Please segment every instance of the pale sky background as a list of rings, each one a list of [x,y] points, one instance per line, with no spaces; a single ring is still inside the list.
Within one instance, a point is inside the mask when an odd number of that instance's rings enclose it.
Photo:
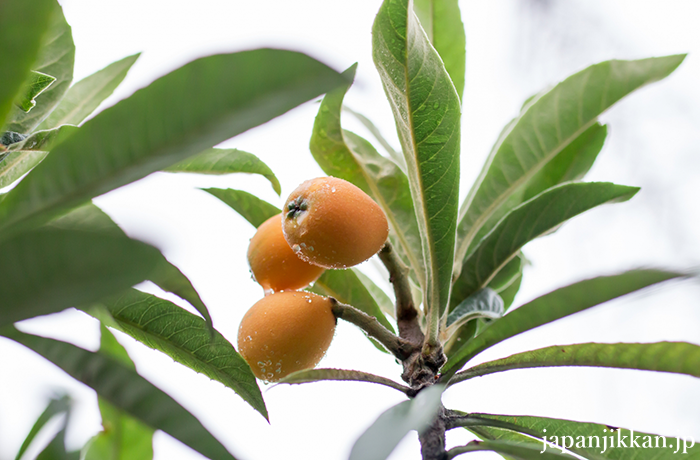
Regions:
[[[628,59],[688,52],[690,56],[670,78],[634,93],[602,117],[610,132],[604,150],[587,178],[643,187],[629,203],[606,206],[576,218],[554,234],[529,244],[524,252],[531,261],[516,306],[569,282],[640,266],[687,267],[699,265],[700,173],[700,30],[698,1],[529,0],[494,2],[460,1],[467,34],[467,79],[462,127],[462,197],[466,193],[502,126],[517,113],[525,98],[592,63],[612,58]],[[345,102],[374,120],[394,145],[399,146],[389,108],[371,59],[371,25],[380,4],[379,0],[344,2],[317,0],[243,2],[236,0],[62,0],[76,45],[76,81],[127,55],[143,52],[121,87],[103,106],[109,106],[165,73],[199,56],[268,46],[303,51],[341,71],[358,61],[358,77]],[[300,181],[322,175],[307,149],[317,105],[313,102],[222,144],[253,152],[272,168],[284,187],[280,198],[263,178],[243,175],[216,177],[159,173],[96,200],[131,236],[155,244],[190,277],[207,304],[218,330],[235,344],[238,325],[245,311],[264,294],[249,276],[245,254],[253,228],[227,206],[197,187],[239,188],[255,193],[279,206]],[[140,373],[178,400],[240,459],[346,459],[355,440],[382,411],[404,399],[395,390],[370,384],[329,382],[296,386],[262,387],[271,419],[270,426],[231,390],[120,334]],[[465,382],[445,392],[444,405],[464,411],[548,416],[603,423],[667,435],[700,436],[700,380],[685,376],[624,370],[563,368],[511,371]],[[680,340],[700,344],[699,285],[689,283],[670,285],[619,300],[522,335],[490,349],[476,359],[483,361],[542,346],[593,341],[599,342]],[[74,449],[101,429],[95,394],[33,353],[5,339],[0,339],[0,459],[12,458],[52,391],[68,391],[78,404],[67,442]],[[377,352],[357,329],[340,321],[333,344],[320,366],[363,370],[399,380],[400,368],[391,357]],[[21,329],[65,340],[93,350],[98,347],[98,323],[80,312],[70,311],[22,323]],[[154,439],[157,460],[203,458],[161,432]],[[391,460],[419,460],[417,436],[413,432],[393,452]],[[450,447],[473,439],[462,429],[447,434]],[[346,115],[344,125],[371,139],[361,127]],[[376,263],[369,261],[362,268],[377,275]],[[496,459],[495,453],[472,454]]]

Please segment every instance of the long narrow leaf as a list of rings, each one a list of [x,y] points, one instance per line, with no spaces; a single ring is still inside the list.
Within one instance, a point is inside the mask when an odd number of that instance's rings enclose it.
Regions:
[[[278,196],[281,192],[281,187],[278,180],[270,168],[253,154],[235,149],[215,149],[211,148],[173,165],[164,170],[168,172],[187,172],[205,174],[218,174],[241,173],[259,174],[269,180]]]
[[[269,203],[256,197],[256,196],[244,191],[232,189],[228,189],[208,188],[203,190],[218,198],[228,205],[243,217],[256,228],[268,219],[273,216],[280,213],[280,209]]]
[[[0,129],[4,128],[6,117],[12,108],[15,97],[20,91],[29,72],[38,55],[44,34],[49,26],[52,12],[55,4],[55,0],[4,0],[0,5],[0,54],[3,60],[3,64],[0,68]]]
[[[42,130],[51,129],[65,124],[78,125],[98,107],[106,98],[110,96],[122,81],[131,67],[141,54],[139,53],[126,57],[109,65],[103,69],[87,77],[70,87],[53,111],[36,129]]]
[[[424,288],[424,303],[428,316],[428,341],[436,341],[440,317],[447,307],[451,285],[459,186],[460,103],[459,98],[439,56],[431,45],[413,12],[411,0],[384,0],[373,26],[373,58],[392,108],[407,165],[410,188],[423,246],[423,253],[426,270],[426,282]]]
[[[148,426],[118,409],[103,399],[99,397],[99,405],[102,421],[103,431],[94,436],[84,448],[84,460],[151,460],[153,456],[153,450],[152,441],[154,430]],[[107,328],[101,323],[101,340],[100,353],[116,359],[130,369],[134,370],[134,366],[126,351]]]
[[[468,321],[478,318],[483,317],[491,319],[496,319],[501,317],[504,311],[504,306],[503,301],[493,289],[486,287],[476,292],[457,305],[453,311],[448,316],[446,322],[447,327],[457,328]]]
[[[52,398],[47,406],[40,416],[37,419],[22,444],[14,460],[20,460],[24,453],[41,430],[48,422],[56,416],[69,410],[70,406],[70,400],[66,395],[59,398]]]
[[[5,156],[0,158],[0,188],[10,185],[17,180],[30,171],[44,159],[49,151],[72,135],[78,128],[71,125],[64,125],[58,128],[49,130],[35,132],[21,141],[11,145]]]
[[[343,83],[343,78],[333,70],[303,54],[282,50],[261,49],[198,59],[159,79],[85,123],[80,130],[64,142],[0,203],[0,225],[5,232],[40,224],[71,207],[169,166],[284,113],[298,105]]]
[[[279,381],[280,384],[299,384],[323,381],[361,381],[383,385],[400,391],[404,393],[410,392],[410,388],[386,378],[364,372],[351,370],[337,369],[308,369],[293,373]]]
[[[36,131],[21,141],[10,146],[8,150],[23,150],[28,151],[33,150],[50,151],[59,144],[67,139],[78,130],[78,126],[68,125],[59,126],[61,127],[40,131]]]
[[[6,156],[0,160],[0,188],[7,187],[23,176],[37,165],[48,155],[48,151],[34,150],[13,150],[8,152]]]
[[[465,81],[466,51],[466,36],[459,6],[458,0],[414,0],[414,10],[432,44],[439,54],[461,100],[463,96]]]
[[[213,337],[210,329],[205,321],[166,300],[132,289],[122,295],[101,301],[90,311],[108,324],[128,334],[148,346],[163,352],[178,362],[231,388],[267,419],[267,413],[264,402],[255,378],[246,362],[220,333],[214,331]]]
[[[408,179],[402,170],[392,161],[380,155],[369,142],[353,133],[343,130],[341,124],[341,116],[343,99],[350,85],[348,84],[329,93],[324,97],[315,120],[310,145],[310,149],[316,161],[326,174],[344,179],[354,184],[371,196],[383,209],[390,224],[390,239],[401,256],[414,271],[420,283],[424,283],[425,272],[420,235],[413,204]],[[355,65],[344,73],[350,77],[354,77]]]
[[[542,452],[542,447],[538,446],[536,447],[529,444],[516,443],[505,441],[487,440],[489,441],[474,441],[464,446],[460,446],[450,449],[446,458],[450,460],[464,453],[480,451],[492,451],[502,455],[506,458],[521,460],[573,460],[576,458],[556,451],[548,450]]]
[[[395,150],[393,146],[388,142],[379,129],[369,118],[345,105],[344,104],[342,110],[352,115],[365,126],[390,156],[405,173],[406,168],[405,161],[401,153]]]
[[[11,327],[3,329],[3,335],[29,348],[56,365],[77,380],[94,389],[101,397],[155,429],[159,429],[172,436],[196,451],[213,460],[230,460],[235,459],[202,425],[195,417],[174,400],[135,372],[116,360],[99,353],[94,353],[64,342],[23,333]]]
[[[115,294],[149,278],[161,256],[157,249],[129,238],[83,231],[52,228],[25,233],[0,244],[0,290],[2,297],[0,308],[0,326],[36,316],[52,313],[98,300],[102,297]]]
[[[54,77],[41,73],[42,72],[31,71],[29,75],[29,80],[25,81],[25,86],[20,95],[19,99],[15,101],[16,106],[17,106],[25,112],[29,112],[36,104],[36,97],[49,88],[56,80]]]
[[[676,458],[679,454],[690,459],[700,458],[700,445],[692,446],[689,441],[684,447],[684,439],[659,436],[600,424],[541,417],[497,415],[473,413],[469,417],[491,426],[498,427],[504,423],[522,433],[539,438],[546,436],[547,440],[574,453],[591,460],[600,460],[633,458],[637,460],[659,460]],[[559,453],[558,449],[548,446],[545,452]],[[540,442],[539,447],[541,451],[545,446]],[[623,453],[629,452],[629,457]]]
[[[457,258],[463,257],[479,229],[511,194],[524,184],[570,143],[594,124],[598,116],[623,97],[638,88],[664,78],[679,66],[685,55],[675,55],[666,57],[629,61],[608,61],[591,66],[571,76],[540,97],[536,97],[512,126],[497,147],[497,151],[487,164],[460,211]]]
[[[650,269],[638,269],[611,276],[603,276],[578,282],[539,297],[493,322],[484,332],[460,349],[458,353],[448,361],[444,368],[441,381],[447,381],[470,359],[482,351],[502,341],[526,331],[630,293],[665,281],[686,276],[679,273]]]
[[[211,327],[212,320],[207,308],[189,279],[175,266],[168,261],[162,254],[158,253],[156,264],[148,279],[164,290],[171,292],[188,301],[204,318]],[[92,203],[87,203],[50,222],[49,226],[57,228],[96,232],[122,238],[127,237],[119,226],[114,223],[109,216]]]
[[[405,435],[410,431],[414,430],[421,432],[431,425],[438,412],[441,405],[442,385],[435,385],[422,390],[414,399],[400,403],[384,412],[358,439],[351,450],[349,460],[383,460],[387,458]]]
[[[682,342],[659,342],[657,343],[588,343],[548,347],[516,354],[503,359],[487,362],[458,373],[451,379],[450,384],[489,374],[515,369],[566,366],[583,366],[621,368],[684,374],[700,378],[700,346]]]
[[[31,69],[55,77],[56,81],[45,91],[36,98],[36,106],[28,113],[15,106],[6,120],[8,130],[24,133],[31,133],[55,107],[63,96],[72,82],[73,74],[75,51],[72,35],[71,28],[66,21],[61,7],[58,2],[54,0],[52,6],[51,21],[47,32],[43,37],[39,54]]]
[[[49,444],[42,450],[36,458],[36,460],[79,460],[80,456],[80,452],[76,451],[68,452],[65,445],[65,441],[67,429],[70,417],[70,410],[66,415],[62,423],[60,431],[56,434]]]
[[[625,201],[635,195],[640,188],[623,186],[602,182],[600,183],[570,183],[551,188],[514,209],[501,220],[494,230],[487,235],[464,261],[460,276],[454,283],[451,304],[452,308],[470,295],[488,284],[498,271],[512,259],[526,243],[537,237],[549,232],[576,215],[606,203]]]
[[[552,187],[571,181],[577,181],[583,178],[592,166],[603,146],[607,133],[607,127],[595,122],[591,127],[582,133],[546,164],[526,182],[510,194],[506,200],[492,212],[489,218],[481,226],[472,239],[467,250],[463,252],[466,247],[459,246],[458,260],[463,259],[464,255],[470,253],[483,237],[490,232],[505,215],[517,206]]]
[[[607,126],[595,123],[575,139],[532,177],[526,184],[523,196],[524,202],[548,189],[564,182],[581,180],[591,168],[603,146],[607,135]]]

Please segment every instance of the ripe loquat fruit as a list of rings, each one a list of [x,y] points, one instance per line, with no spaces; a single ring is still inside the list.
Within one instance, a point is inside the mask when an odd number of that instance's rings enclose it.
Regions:
[[[363,191],[349,182],[335,177],[321,177],[304,182],[292,192],[284,205],[286,214],[283,218],[283,230],[285,239],[296,253],[303,259],[313,264],[326,268],[338,269],[353,266],[368,259],[379,251],[387,239],[389,230],[386,216],[381,208]]]
[[[253,305],[241,321],[238,334],[238,344],[239,352],[248,363],[256,377],[269,382],[274,382],[294,372],[315,367],[327,351],[335,331],[336,319],[332,312],[332,304],[330,299],[313,293],[300,291],[285,291],[268,295]]]
[[[256,281],[262,286],[266,293],[274,291],[302,289],[314,281],[324,272],[323,268],[309,263],[303,260],[293,251],[284,238],[282,228],[282,215],[279,214],[270,218],[260,225],[250,242],[247,255],[250,268]]]

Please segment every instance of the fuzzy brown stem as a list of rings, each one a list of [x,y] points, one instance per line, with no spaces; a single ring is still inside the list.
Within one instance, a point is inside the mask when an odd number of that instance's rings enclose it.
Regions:
[[[340,318],[357,326],[373,338],[379,342],[397,358],[402,361],[408,358],[415,350],[415,346],[407,341],[397,336],[382,325],[379,322],[374,316],[369,315],[350,305],[344,304],[331,297],[332,307],[332,311],[336,318]]]
[[[418,321],[418,311],[414,302],[408,277],[409,269],[398,256],[390,243],[387,241],[379,252],[378,256],[389,272],[390,277],[389,279],[394,288],[396,300],[396,318],[400,337],[405,339],[414,344],[422,344],[424,336]]]
[[[419,435],[419,439],[421,446],[422,460],[446,460],[447,456],[445,449],[445,409],[441,406],[438,416],[430,427]]]

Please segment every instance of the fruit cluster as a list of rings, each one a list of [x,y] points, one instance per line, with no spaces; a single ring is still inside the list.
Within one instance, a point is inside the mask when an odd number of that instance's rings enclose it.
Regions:
[[[284,211],[261,224],[250,242],[247,256],[254,278],[264,289],[265,297],[253,305],[243,318],[238,331],[238,349],[258,379],[273,382],[299,370],[315,367],[325,354],[334,335],[336,319],[332,311],[332,299],[305,291],[299,291],[318,279],[326,269],[345,269],[368,259],[379,251],[388,237],[388,224],[384,212],[366,193],[347,181],[332,177],[323,177],[306,181],[294,190],[286,201]]]

